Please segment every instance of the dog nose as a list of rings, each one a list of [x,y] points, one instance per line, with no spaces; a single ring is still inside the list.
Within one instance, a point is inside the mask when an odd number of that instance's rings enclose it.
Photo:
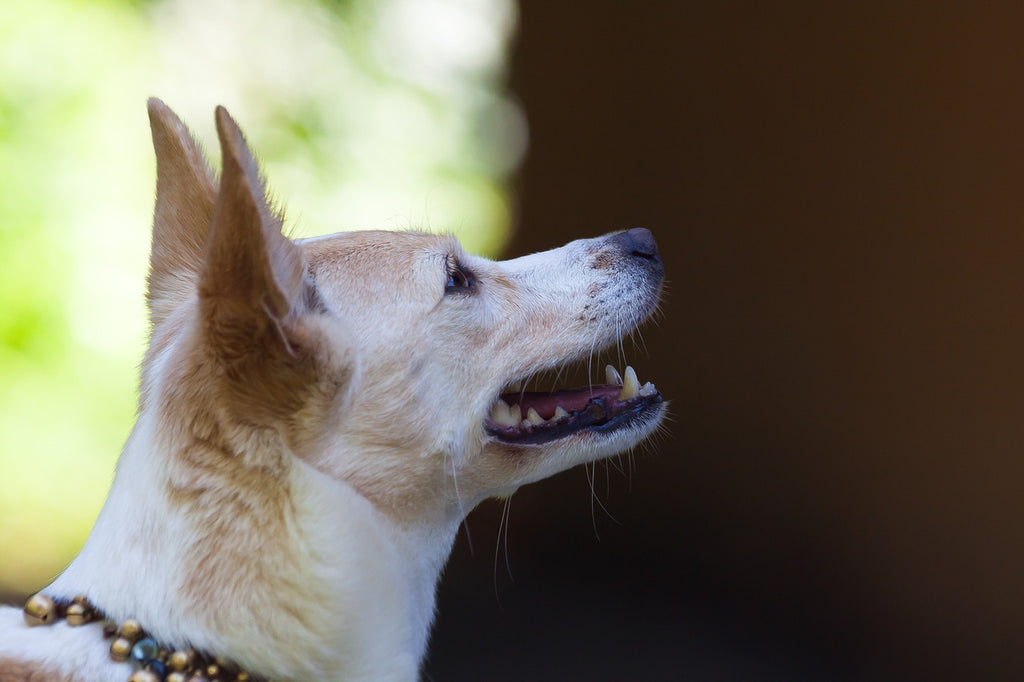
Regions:
[[[633,228],[613,235],[612,240],[627,254],[660,263],[660,259],[657,245],[652,233],[647,228]]]

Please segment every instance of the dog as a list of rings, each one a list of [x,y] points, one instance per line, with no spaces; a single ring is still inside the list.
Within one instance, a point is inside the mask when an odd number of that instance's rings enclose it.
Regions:
[[[0,609],[0,681],[397,680],[417,680],[433,618],[436,586],[464,516],[479,503],[574,466],[630,450],[657,429],[668,405],[652,383],[640,384],[633,369],[606,368],[607,383],[530,392],[519,385],[538,373],[585,361],[630,333],[656,310],[665,273],[652,233],[638,227],[500,263],[465,253],[454,237],[414,232],[359,231],[292,241],[282,233],[282,216],[269,204],[264,180],[240,128],[222,106],[214,114],[223,161],[219,179],[211,172],[189,130],[163,102],[152,98],[148,107],[157,162],[156,198],[147,297],[152,336],[142,364],[138,418],[120,457],[110,494],[83,549],[62,574],[21,608]]]

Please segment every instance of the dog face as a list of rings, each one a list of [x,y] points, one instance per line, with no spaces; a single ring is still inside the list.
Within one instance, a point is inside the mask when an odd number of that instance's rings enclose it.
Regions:
[[[654,239],[643,229],[574,242],[550,251],[500,263],[466,254],[453,237],[418,233],[358,232],[294,241],[281,236],[281,222],[266,203],[264,186],[241,133],[223,109],[217,114],[225,164],[218,192],[187,131],[160,103],[150,106],[158,158],[158,194],[149,295],[154,329],[144,386],[152,394],[157,384],[175,387],[171,399],[157,397],[166,414],[224,413],[227,404],[237,411],[220,423],[241,422],[274,434],[290,453],[334,479],[348,483],[388,515],[404,520],[465,512],[485,497],[510,493],[518,487],[578,464],[630,449],[657,427],[665,409],[655,388],[609,375],[609,384],[536,392],[512,390],[520,380],[588,358],[636,328],[657,306],[663,274]],[[205,386],[210,400],[174,400],[188,384]],[[173,380],[157,380],[168,364],[159,357],[175,339]],[[246,434],[228,449],[245,451]]]
[[[345,319],[348,340],[356,345],[353,396],[334,425],[307,455],[335,476],[351,481],[381,505],[421,512],[428,503],[470,506],[491,495],[507,494],[523,484],[578,464],[630,448],[656,427],[665,406],[652,386],[619,402],[622,387],[616,384],[542,392],[511,391],[508,387],[543,370],[558,369],[616,341],[654,310],[663,275],[653,242],[644,231],[575,242],[556,250],[501,263],[467,255],[453,238],[421,234],[364,232],[308,240],[300,243],[325,309]],[[352,453],[376,452],[377,459],[353,461]],[[396,481],[405,481],[409,489],[396,491]]]

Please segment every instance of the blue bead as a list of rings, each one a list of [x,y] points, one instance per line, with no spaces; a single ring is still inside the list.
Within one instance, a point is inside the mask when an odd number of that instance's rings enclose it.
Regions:
[[[144,667],[158,675],[162,680],[166,675],[166,667],[160,660],[149,660]]]
[[[143,638],[134,645],[131,652],[131,657],[133,660],[143,664],[158,657],[159,652],[159,648],[155,640],[151,638]]]

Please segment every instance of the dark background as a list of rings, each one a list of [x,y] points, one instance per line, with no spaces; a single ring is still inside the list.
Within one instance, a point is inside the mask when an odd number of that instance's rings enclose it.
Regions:
[[[495,550],[502,507],[489,502],[469,517],[474,553],[462,535],[440,589],[439,617],[426,672],[432,680],[1024,680],[1023,363],[1024,207],[1024,20],[1019,11],[980,4],[820,3],[523,2],[511,79],[530,120],[531,148],[519,181],[520,229],[509,255],[545,249],[573,238],[639,225],[657,234],[670,281],[662,319],[627,358],[673,402],[668,437],[635,455],[632,474],[597,467],[597,506],[582,468],[523,489],[512,500],[507,545],[512,578]]]

